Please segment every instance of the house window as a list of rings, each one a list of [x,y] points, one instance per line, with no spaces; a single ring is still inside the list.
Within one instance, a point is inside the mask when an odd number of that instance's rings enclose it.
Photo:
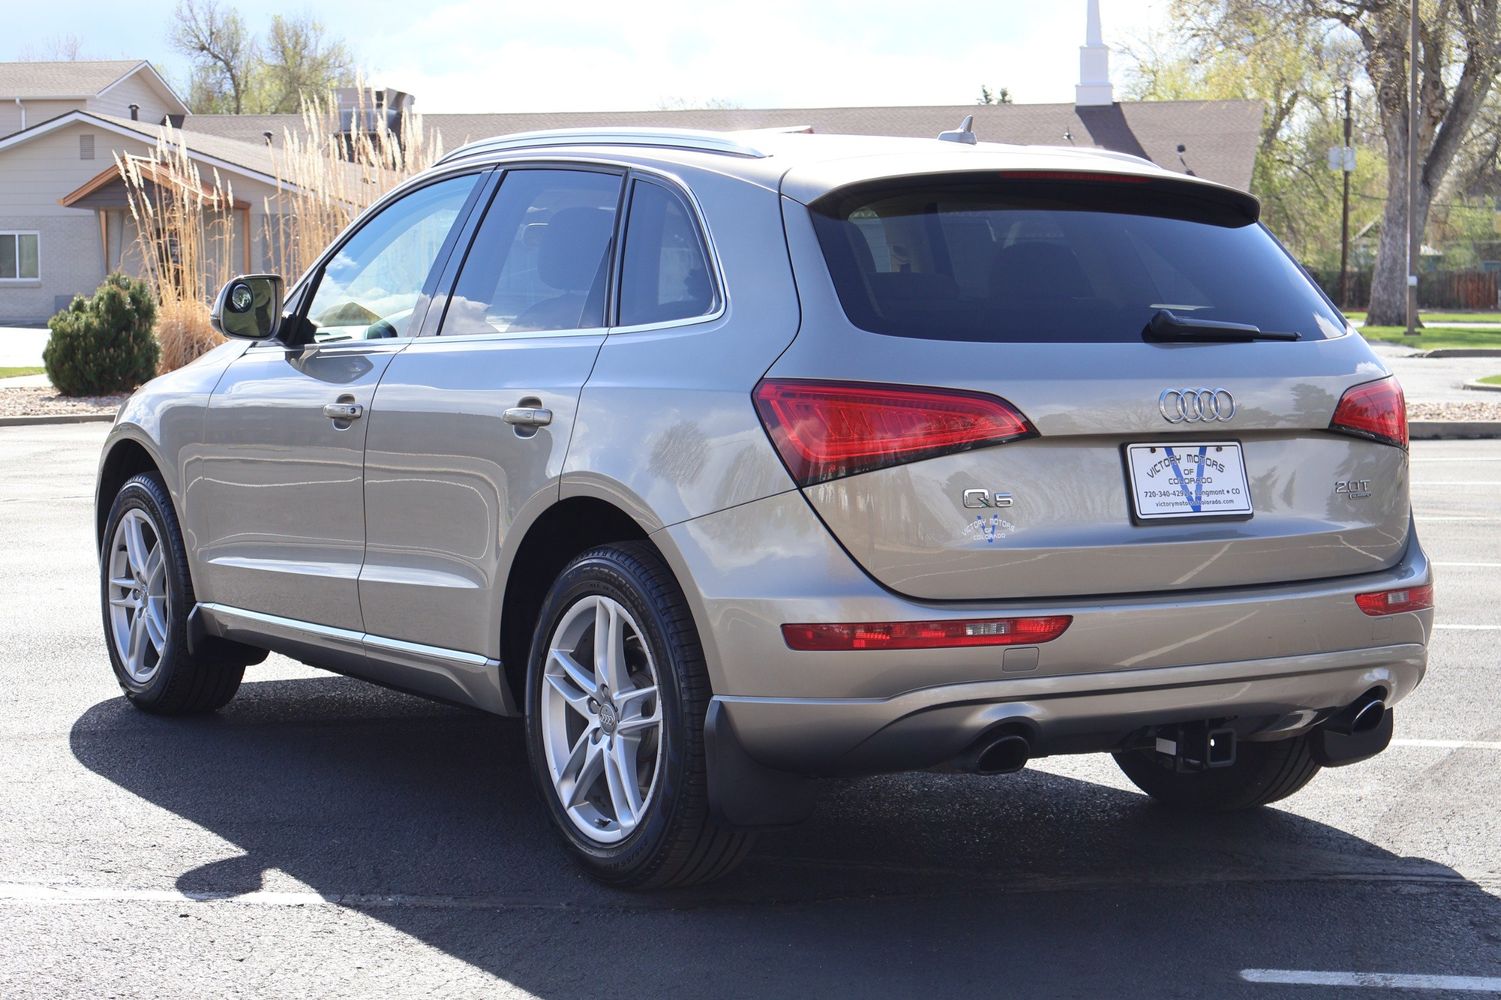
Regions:
[[[81,160],[91,160],[95,159],[95,136],[89,133],[79,135],[79,152]]]
[[[0,281],[13,280],[39,280],[39,234],[35,232],[0,232]]]

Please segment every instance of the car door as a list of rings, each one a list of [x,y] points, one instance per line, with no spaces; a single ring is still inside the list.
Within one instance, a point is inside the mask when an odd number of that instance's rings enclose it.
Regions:
[[[419,329],[457,227],[476,199],[484,174],[472,171],[413,188],[368,217],[325,260],[293,298],[298,304],[284,321],[283,341],[255,344],[231,364],[210,399],[205,418],[202,473],[189,487],[190,502],[204,510],[207,537],[200,540],[199,599],[216,605],[357,632],[362,629],[357,582],[364,549],[363,466],[368,410],[382,374]]]
[[[358,590],[372,656],[383,642],[410,655],[413,643],[440,657],[449,651],[498,659],[502,546],[516,518],[555,502],[578,399],[605,336],[608,288],[623,173],[611,169],[540,167],[507,170],[486,210],[464,259],[449,265],[456,278],[440,319],[436,303],[427,323],[436,335],[421,337],[392,361],[372,404],[366,453],[365,506],[368,541]]]

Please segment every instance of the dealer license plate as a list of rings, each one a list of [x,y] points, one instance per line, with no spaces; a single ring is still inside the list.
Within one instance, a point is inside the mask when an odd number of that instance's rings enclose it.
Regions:
[[[1129,443],[1126,452],[1135,516],[1142,520],[1252,516],[1253,511],[1241,446],[1238,442]]]

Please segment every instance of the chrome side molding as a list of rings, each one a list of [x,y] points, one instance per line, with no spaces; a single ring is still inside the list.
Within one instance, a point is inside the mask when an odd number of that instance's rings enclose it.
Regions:
[[[518,714],[499,661],[481,654],[417,643],[210,602],[199,602],[194,613],[208,634],[269,648],[322,668],[357,676],[397,688],[502,715]]]

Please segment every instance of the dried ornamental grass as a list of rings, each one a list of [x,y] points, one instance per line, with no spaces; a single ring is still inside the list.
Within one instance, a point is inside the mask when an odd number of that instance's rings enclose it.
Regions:
[[[211,184],[205,180],[175,131],[167,127],[153,151],[145,156],[116,156],[116,163],[125,184],[143,270],[159,301],[157,336],[161,346],[160,371],[170,371],[187,364],[223,340],[209,325],[211,297],[231,278],[234,253],[233,188],[214,171]]]

